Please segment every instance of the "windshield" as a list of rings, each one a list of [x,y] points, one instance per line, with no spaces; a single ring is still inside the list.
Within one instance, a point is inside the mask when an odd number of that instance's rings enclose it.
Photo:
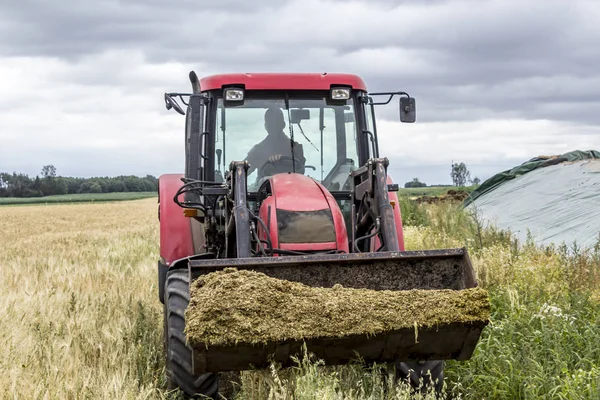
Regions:
[[[352,182],[349,173],[357,168],[358,162],[353,100],[331,102],[326,96],[299,97],[290,95],[288,103],[282,93],[279,97],[260,97],[247,93],[247,97],[241,105],[228,105],[224,108],[222,99],[218,99],[216,131],[215,156],[217,168],[217,176],[226,171],[231,161],[247,160],[250,165],[248,177],[248,188],[250,192],[257,191],[260,184],[271,175],[282,172],[296,172],[311,177],[321,183],[330,191],[352,190]]]

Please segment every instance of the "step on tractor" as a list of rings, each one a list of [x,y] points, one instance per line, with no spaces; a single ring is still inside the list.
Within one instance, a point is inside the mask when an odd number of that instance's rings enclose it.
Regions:
[[[159,179],[160,259],[158,263],[159,299],[163,303],[167,378],[170,388],[178,388],[190,396],[198,394],[217,399],[225,375],[251,369],[268,367],[269,360],[275,359],[284,366],[292,365],[291,356],[300,356],[298,343],[273,343],[265,346],[225,347],[216,348],[192,347],[186,337],[185,312],[190,300],[190,285],[200,276],[230,267],[261,272],[269,276],[324,288],[340,284],[348,288],[364,288],[376,290],[445,289],[461,290],[478,286],[466,248],[414,251],[405,251],[398,187],[387,173],[389,160],[380,156],[374,108],[399,96],[399,120],[411,124],[416,120],[415,99],[405,92],[369,93],[363,80],[357,75],[336,73],[228,73],[199,78],[192,70],[189,75],[191,92],[164,93],[165,107],[184,116],[185,167],[182,174],[163,174]],[[439,391],[442,384],[445,359],[465,360],[471,357],[484,327],[457,323],[450,329],[421,330],[417,341],[397,335],[368,337],[354,342],[329,341],[306,341],[307,348],[327,365],[348,364],[358,356],[366,363],[382,363],[395,366],[398,375],[412,384],[429,383]]]

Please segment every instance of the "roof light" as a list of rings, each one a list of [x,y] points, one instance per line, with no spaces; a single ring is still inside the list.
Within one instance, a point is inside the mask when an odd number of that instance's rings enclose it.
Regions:
[[[349,99],[350,97],[350,89],[348,88],[332,88],[331,91],[331,98],[334,100],[342,100]]]
[[[225,89],[224,93],[225,95],[225,100],[228,101],[242,101],[244,98],[244,90],[242,89]]]

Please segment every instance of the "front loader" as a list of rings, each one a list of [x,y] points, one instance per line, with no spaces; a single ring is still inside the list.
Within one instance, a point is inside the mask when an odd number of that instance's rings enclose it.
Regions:
[[[185,173],[161,175],[159,184],[160,253],[159,270],[159,296],[165,311],[165,343],[168,380],[172,388],[180,388],[188,395],[200,394],[217,399],[220,373],[266,367],[274,360],[285,366],[292,365],[292,356],[299,356],[303,345],[327,365],[347,364],[359,357],[367,363],[394,363],[400,372],[410,374],[411,383],[418,384],[419,377],[441,388],[444,359],[469,360],[487,321],[468,323],[457,321],[447,326],[420,328],[417,339],[413,331],[396,330],[375,335],[357,335],[343,339],[322,337],[254,344],[242,343],[235,346],[209,346],[187,340],[186,311],[190,302],[192,284],[203,275],[233,267],[315,287],[330,288],[338,284],[348,288],[395,291],[416,289],[460,291],[478,286],[466,248],[434,250],[405,251],[398,191],[387,172],[388,159],[380,157],[373,106],[389,103],[394,96],[400,95],[400,121],[415,122],[415,100],[405,92],[368,93],[361,77],[347,74],[225,74],[198,79],[193,70],[189,75],[192,93],[165,93],[165,106],[185,116]],[[260,165],[254,165],[257,152],[270,156]],[[387,101],[374,102],[374,96],[388,96]],[[177,100],[188,106],[185,112]]]

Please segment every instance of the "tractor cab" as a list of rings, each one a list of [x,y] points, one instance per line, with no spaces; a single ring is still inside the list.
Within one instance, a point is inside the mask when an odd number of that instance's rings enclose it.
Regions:
[[[237,74],[220,74],[199,79],[191,72],[193,94],[165,93],[166,106],[186,116],[186,178],[210,182],[224,182],[231,162],[243,160],[248,161],[247,180],[247,199],[252,205],[262,184],[270,177],[279,173],[299,173],[314,179],[332,194],[341,208],[348,222],[354,183],[351,174],[370,159],[379,157],[379,153],[373,105],[389,103],[394,95],[401,95],[400,104],[400,118],[402,122],[415,122],[415,100],[404,92],[368,93],[363,79],[353,74],[283,73]],[[377,103],[372,100],[375,95],[389,96],[387,101]],[[185,113],[177,102],[178,96],[188,109]],[[189,95],[189,103],[184,100]]]
[[[215,136],[215,158],[217,162],[215,170],[215,179],[220,179],[221,172],[234,160],[245,160],[249,162],[248,177],[248,193],[256,192],[265,179],[277,173],[300,173],[315,179],[331,191],[351,191],[351,181],[349,173],[357,168],[359,161],[355,115],[355,108],[352,99],[331,100],[329,96],[317,92],[309,93],[289,93],[249,92],[244,100],[227,101],[227,97],[243,96],[240,91],[225,90],[225,96],[217,99],[217,128]]]

